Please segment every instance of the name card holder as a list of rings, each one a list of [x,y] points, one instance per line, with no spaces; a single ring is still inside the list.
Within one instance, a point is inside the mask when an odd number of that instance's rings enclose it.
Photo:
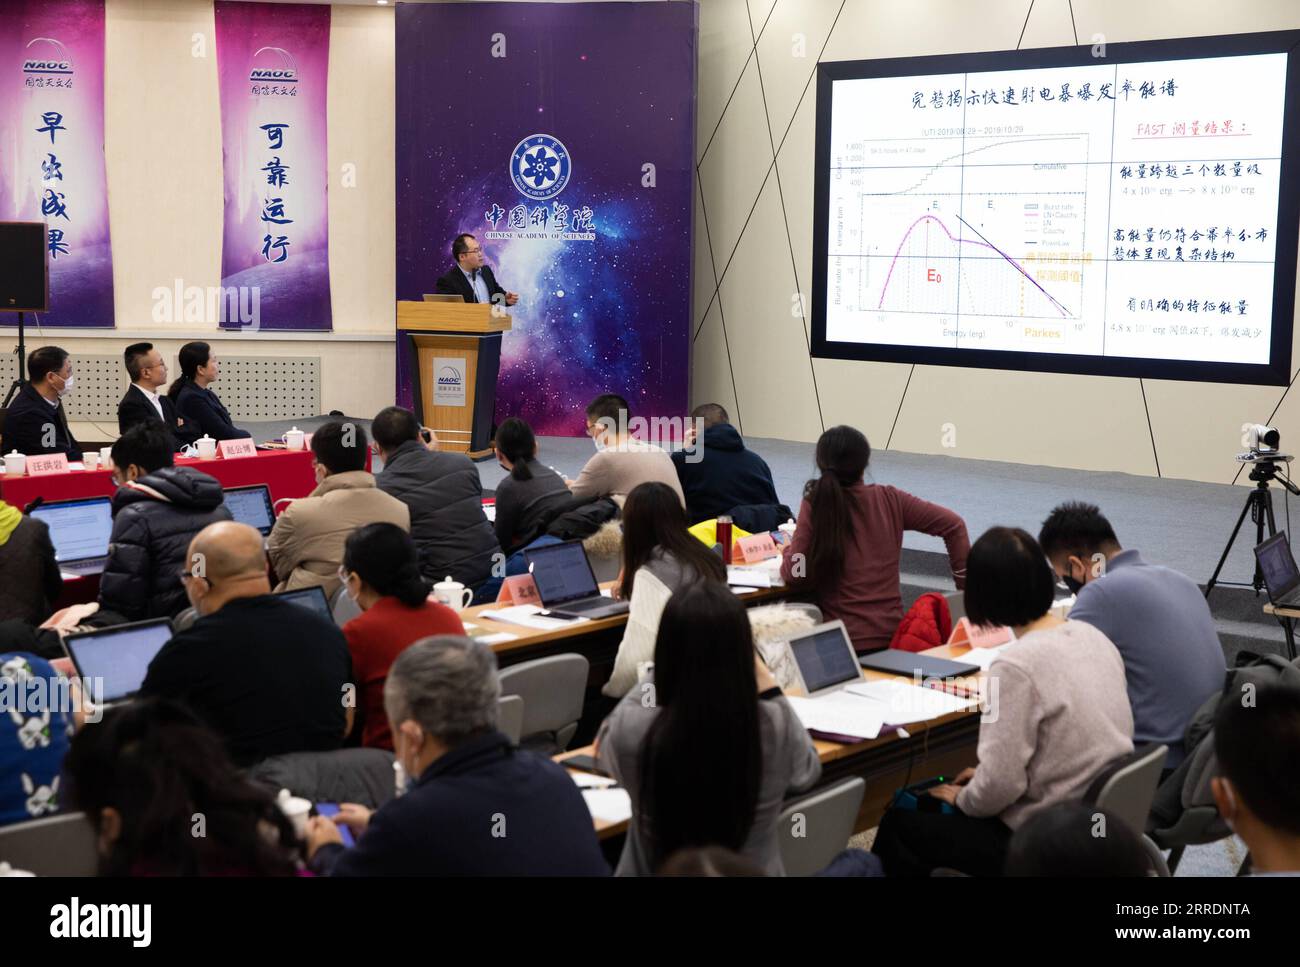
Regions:
[[[248,438],[219,441],[218,448],[221,457],[225,459],[244,457],[251,457],[256,455],[256,447],[253,441]]]
[[[31,476],[39,476],[67,472],[69,468],[67,455],[64,453],[29,456],[26,459],[26,475]]]
[[[739,538],[736,542],[736,547],[740,553],[744,564],[752,564],[778,556],[779,551],[770,533],[762,532],[747,537]]]
[[[541,600],[531,573],[507,577],[504,579],[496,603],[520,605],[533,604],[540,604]]]

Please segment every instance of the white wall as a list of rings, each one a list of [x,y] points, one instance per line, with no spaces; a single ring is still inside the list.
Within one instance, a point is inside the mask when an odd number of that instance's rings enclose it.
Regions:
[[[1155,475],[1157,454],[1161,475],[1225,482],[1235,474],[1242,422],[1265,421],[1283,396],[1282,388],[1015,372],[809,359],[809,329],[790,311],[796,292],[810,297],[816,61],[1014,49],[1023,27],[1025,48],[1073,44],[1068,0],[1037,0],[1026,24],[1029,0],[704,0],[700,17],[700,85],[697,136],[698,181],[692,402],[721,401],[750,435],[814,441],[824,427],[851,422],[876,444],[902,450]],[[1237,5],[1205,0],[1073,0],[1079,41],[1087,45],[1098,32],[1110,42],[1300,28],[1300,5],[1293,0],[1258,0]],[[1287,439],[1300,442],[1300,393],[1288,395],[1275,417]],[[943,447],[944,424],[954,425],[956,447]],[[1143,404],[1143,388],[1154,434],[1155,454]],[[1292,362],[1300,365],[1300,329]]]

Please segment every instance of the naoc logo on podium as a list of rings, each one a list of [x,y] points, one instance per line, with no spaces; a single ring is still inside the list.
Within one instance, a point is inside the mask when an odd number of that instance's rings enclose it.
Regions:
[[[74,66],[71,57],[64,44],[55,38],[37,37],[28,42],[25,47],[22,70],[25,86],[31,88],[43,88],[54,87],[71,88],[74,74]]]
[[[526,197],[535,200],[547,200],[560,194],[568,184],[571,173],[571,160],[567,149],[560,140],[548,134],[536,134],[523,139],[516,147],[512,155],[510,170],[512,180],[517,190]]]
[[[463,375],[466,369],[466,360],[462,358],[436,357],[433,362],[434,381],[434,404],[440,406],[466,406],[466,389]]]

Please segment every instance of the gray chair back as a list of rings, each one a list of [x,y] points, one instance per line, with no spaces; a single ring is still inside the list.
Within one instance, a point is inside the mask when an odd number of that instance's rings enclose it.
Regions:
[[[498,727],[514,744],[518,744],[522,736],[525,710],[525,703],[523,698],[518,695],[504,695],[499,698],[499,718]]]
[[[845,849],[854,829],[865,790],[865,781],[859,777],[854,777],[810,794],[791,803],[784,808],[778,821],[778,833],[782,862],[787,874],[794,876],[810,876],[826,868],[835,857]]]
[[[248,769],[248,777],[275,794],[281,789],[289,789],[294,795],[316,802],[354,802],[376,810],[395,796],[394,755],[387,750],[365,747],[352,747],[324,752],[296,752],[273,756]]]
[[[96,837],[93,827],[83,812],[73,812],[0,827],[0,861],[9,863],[13,869],[29,871],[39,876],[96,876],[98,864]]]
[[[560,654],[508,666],[500,672],[501,695],[507,696],[517,695],[523,699],[524,711],[520,737],[531,747],[536,745],[540,752],[553,745],[553,754],[565,750],[581,719],[589,672],[589,663],[586,657],[576,654]]]
[[[951,620],[954,626],[966,614],[963,591],[957,591],[943,594],[949,609]]]
[[[183,610],[172,619],[172,630],[174,634],[187,630],[193,625],[197,618],[198,614],[195,608],[191,606]]]
[[[1144,746],[1103,770],[1085,795],[1084,800],[1097,810],[1104,811],[1122,820],[1140,837],[1144,832],[1154,796],[1164,765],[1167,749],[1164,744]]]
[[[359,616],[362,612],[358,604],[347,595],[345,587],[340,586],[333,595],[330,601],[330,608],[336,625],[341,627],[353,618]]]

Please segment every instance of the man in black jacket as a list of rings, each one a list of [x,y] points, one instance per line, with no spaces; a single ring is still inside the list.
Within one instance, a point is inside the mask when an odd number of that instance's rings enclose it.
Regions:
[[[466,303],[502,303],[510,307],[518,302],[518,295],[503,289],[497,282],[491,269],[486,265],[481,247],[473,235],[463,234],[457,236],[452,245],[452,254],[456,265],[436,282],[435,293],[460,295]]]
[[[589,811],[577,786],[562,767],[545,757],[513,747],[497,727],[500,689],[495,657],[490,648],[460,636],[434,636],[410,645],[392,665],[385,689],[385,708],[393,730],[394,754],[411,783],[409,790],[374,812],[355,804],[344,804],[335,821],[319,816],[308,822],[307,851],[313,870],[335,876],[403,875],[408,876],[603,876],[608,874]],[[355,848],[344,849],[335,822],[348,825],[358,838]]]
[[[720,404],[699,405],[692,412],[692,419],[703,421],[704,433],[694,441],[695,447],[673,453],[672,458],[685,496],[688,520],[692,524],[727,514],[739,506],[779,504],[770,468],[761,457],[746,448],[738,431],[730,424],[728,414]]]
[[[55,346],[45,346],[32,351],[27,358],[28,381],[23,385],[7,410],[0,445],[0,452],[7,453],[15,450],[28,456],[59,453],[65,453],[69,461],[79,461],[82,457],[81,448],[70,432],[61,399],[75,387],[71,360],[67,351]]]
[[[419,550],[422,576],[436,582],[449,576],[475,590],[491,576],[494,561],[505,562],[493,528],[482,510],[482,481],[472,461],[463,454],[428,450],[420,439],[420,425],[411,411],[398,407],[382,409],[372,422],[371,432],[383,463],[383,471],[375,476],[378,488],[405,503],[410,511],[410,533]]]
[[[172,436],[161,420],[137,425],[122,435],[112,447],[113,477],[119,487],[113,499],[113,520],[108,557],[100,581],[99,601],[102,609],[131,620],[176,615],[188,605],[179,573],[187,566],[186,550],[192,538],[208,524],[231,519],[219,481],[190,467],[173,467]]]
[[[124,434],[132,427],[141,423],[160,422],[168,428],[173,437],[173,449],[177,450],[196,439],[199,434],[197,426],[190,426],[177,414],[173,401],[164,393],[159,392],[167,381],[167,368],[160,352],[150,343],[142,342],[129,345],[124,352],[125,365],[132,384],[120,402],[118,409],[119,432]]]

